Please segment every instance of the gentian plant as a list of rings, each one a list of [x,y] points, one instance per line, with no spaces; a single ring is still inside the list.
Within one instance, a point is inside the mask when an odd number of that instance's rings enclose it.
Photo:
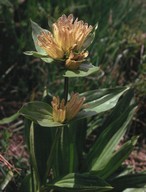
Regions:
[[[127,158],[137,141],[137,137],[133,137],[121,146],[117,147],[122,137],[123,137],[134,114],[136,109],[133,98],[133,90],[129,87],[119,87],[108,89],[97,89],[82,93],[74,92],[70,93],[69,78],[76,78],[85,77],[99,71],[99,67],[94,66],[87,61],[88,52],[87,49],[94,39],[96,29],[98,25],[92,26],[77,19],[75,19],[71,13],[69,16],[63,15],[53,24],[50,31],[42,28],[31,20],[32,28],[32,35],[35,45],[36,51],[27,51],[25,54],[41,58],[45,62],[54,65],[60,70],[60,74],[64,79],[64,85],[62,85],[64,92],[63,96],[54,94],[48,94],[40,101],[34,101],[27,103],[20,109],[19,113],[27,119],[25,127],[26,139],[30,157],[30,172],[25,178],[21,187],[21,191],[28,192],[46,192],[71,191],[76,192],[85,191],[91,192],[98,191],[96,192],[110,191],[121,192],[129,188],[134,188],[144,186],[146,178],[146,174],[133,174],[126,172],[121,163]],[[89,150],[86,149],[86,139],[98,126],[99,114],[107,111],[110,110],[102,124],[94,142],[91,142]]]

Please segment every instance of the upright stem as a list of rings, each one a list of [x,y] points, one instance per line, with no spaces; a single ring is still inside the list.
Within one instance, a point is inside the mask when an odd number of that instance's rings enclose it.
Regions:
[[[30,157],[31,163],[31,179],[32,181],[31,188],[32,186],[31,191],[34,192],[40,192],[40,181],[38,176],[37,167],[35,155],[35,150],[34,135],[34,123],[32,122],[30,126],[29,142]]]
[[[66,77],[64,79],[64,93],[65,105],[67,103],[68,97],[68,87],[69,79],[70,78]]]

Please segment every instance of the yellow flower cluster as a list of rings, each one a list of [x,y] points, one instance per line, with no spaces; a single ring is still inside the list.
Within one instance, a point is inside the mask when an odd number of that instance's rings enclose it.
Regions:
[[[71,120],[76,116],[83,106],[84,100],[85,102],[85,97],[82,97],[80,98],[78,93],[72,93],[71,96],[70,100],[65,104],[65,100],[63,98],[60,102],[60,98],[54,96],[51,105],[52,103],[53,111],[53,119],[55,122],[59,122],[62,123],[67,122]]]
[[[78,18],[74,20],[74,18],[72,14],[71,14],[67,17],[66,15],[62,15],[52,26],[52,33],[49,31],[45,30],[39,35],[38,36],[38,45],[43,49],[44,49],[48,56],[54,59],[64,59],[66,68],[71,69],[78,69],[79,65],[83,62],[88,55],[88,52],[83,49],[82,48],[84,44],[84,43],[87,39],[90,32],[91,32],[93,28],[90,24],[90,26],[82,21],[78,21]]]

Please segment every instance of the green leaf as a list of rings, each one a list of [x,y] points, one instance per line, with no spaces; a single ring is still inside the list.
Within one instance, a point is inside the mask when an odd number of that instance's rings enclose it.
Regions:
[[[115,148],[119,142],[122,137],[125,133],[127,129],[127,127],[131,120],[135,111],[135,110],[134,106],[128,106],[127,104],[127,106],[121,113],[118,118],[115,119],[107,125],[107,127],[102,130],[100,134],[95,143],[91,149],[87,156],[87,165],[88,165],[90,170],[100,171],[104,169],[111,158],[112,158]],[[121,108],[123,103],[122,100],[124,97],[120,100],[119,108],[121,105]],[[124,96],[127,97],[127,95]],[[111,115],[112,117],[112,112]]]
[[[31,170],[32,188],[33,190],[31,191],[37,191],[35,192],[39,191],[40,187],[40,184],[39,173],[36,160],[35,151],[35,134],[34,134],[35,132],[34,127],[35,129],[33,121],[30,125],[29,134],[29,142],[30,146],[29,144],[30,160],[31,164],[32,168],[31,166]]]
[[[70,125],[72,129],[73,131],[74,129],[74,138],[72,139],[74,143],[74,152],[75,152],[74,156],[76,156],[73,158],[76,158],[74,171],[72,172],[78,172],[78,169],[82,169],[81,168],[83,165],[83,160],[84,156],[83,152],[85,148],[86,142],[86,133],[88,126],[88,124],[87,119],[82,119],[79,121],[73,121]]]
[[[94,154],[93,160],[91,164],[90,170],[100,170],[104,169],[107,164],[111,158],[115,149],[115,148],[119,142],[122,137],[125,133],[127,129],[128,125],[130,122],[132,118],[134,113],[135,113],[135,109],[131,110],[131,108],[128,109],[128,110],[123,113],[126,113],[122,115],[118,120],[113,122],[112,124],[107,127],[106,131],[103,132],[100,136],[100,137],[97,144],[102,146],[101,152],[100,149],[97,155],[100,154],[96,158]],[[103,142],[102,143],[101,138],[103,138]],[[106,139],[107,141],[107,142],[105,141]],[[105,144],[106,142],[106,146]],[[109,133],[110,132],[112,133]]]
[[[85,92],[81,94],[80,95],[80,96],[84,96],[86,99],[86,103],[89,103],[93,101],[94,104],[94,100],[99,99],[100,101],[101,97],[103,100],[103,98],[108,96],[111,95],[111,97],[118,94],[122,94],[126,91],[130,89],[129,87],[116,87],[114,88],[106,88],[108,89],[104,88],[102,89],[97,89]]]
[[[63,126],[63,124],[56,122],[53,121],[52,116],[52,108],[49,104],[39,101],[33,101],[35,102],[30,102],[24,105],[19,111],[20,114],[24,116],[24,117],[33,121],[44,127],[56,127]]]
[[[62,131],[63,127],[62,129],[58,128],[57,129],[56,131],[55,129],[55,134],[53,134],[52,141],[51,150],[49,154],[49,157],[47,161],[46,176],[47,179],[48,177],[48,171],[51,171],[53,168],[53,175],[55,179],[57,177],[61,175],[60,174],[59,166],[61,162],[60,161],[60,152],[59,148],[61,143],[60,142],[62,134]],[[54,129],[51,130],[54,131]],[[62,164],[61,165],[62,167]]]
[[[102,130],[103,129],[106,127],[111,123],[123,113],[123,112],[127,107],[127,105],[128,107],[130,102],[131,102],[134,95],[134,90],[132,89],[128,89],[128,91],[126,91],[125,96],[121,99],[119,103],[117,103],[117,104],[114,108],[111,115],[107,117],[106,122],[105,120],[102,126]]]
[[[124,190],[123,192],[145,192],[146,190],[146,185],[145,187],[139,188],[133,188]]]
[[[40,58],[47,63],[50,63],[54,60],[47,55],[49,54],[43,53],[42,53],[34,51],[25,51],[24,54],[26,55],[30,55]]]
[[[79,70],[67,70],[65,71],[63,76],[66,77],[70,77],[68,78],[75,77],[83,77],[88,76],[99,71],[101,69],[98,67],[94,66],[91,64],[81,64]]]
[[[69,125],[62,128],[62,132],[59,145],[58,147],[59,149],[59,162],[58,160],[59,168],[58,166],[59,172],[60,174],[57,176],[64,175],[65,175],[69,173],[76,172],[78,171],[78,161],[77,144],[76,131],[77,131],[76,127],[73,126],[72,127],[70,123]],[[66,166],[62,166],[63,163]],[[68,158],[65,158],[66,157]]]
[[[62,128],[62,132],[61,136],[59,140],[59,145],[57,149],[55,150],[58,150],[58,156],[56,160],[57,163],[58,161],[58,168],[55,169],[59,170],[55,172],[57,172],[57,177],[61,175],[64,175],[73,172],[78,172],[81,165],[81,163],[83,159],[83,152],[85,144],[86,139],[86,135],[87,123],[85,119],[83,120],[77,121],[73,121],[68,125]],[[64,165],[66,166],[61,166]]]
[[[47,185],[47,188],[53,188],[58,189],[62,191],[67,191],[80,192],[84,191],[89,192],[100,192],[109,191],[113,188],[111,186],[102,179],[96,176],[89,173],[79,174],[71,173],[56,181],[52,184]]]
[[[33,192],[32,189],[32,183],[31,174],[27,174],[29,175],[26,175],[22,182],[22,183],[19,190],[21,191],[19,192],[27,192],[25,191]]]
[[[33,55],[33,56],[41,58],[42,57],[46,57],[47,55],[47,53],[42,53],[34,51],[25,51],[24,54],[27,55]]]
[[[9,171],[5,177],[4,181],[2,182],[0,186],[0,190],[2,190],[3,191],[7,186],[12,179],[13,179],[14,175],[12,171]]]
[[[10,123],[15,120],[19,117],[19,113],[18,112],[13,115],[9,117],[4,118],[0,120],[0,125]]]
[[[61,135],[61,129],[52,127],[54,128],[49,127],[47,130],[46,127],[43,127],[38,124],[33,124],[33,128],[31,124],[32,122],[27,120],[25,124],[25,130],[24,128],[25,134],[25,140],[27,140],[27,143],[31,159],[33,167],[32,170],[34,172],[33,174],[34,180],[36,180],[35,178],[39,179],[40,185],[44,185],[45,184],[51,169],[53,168],[53,175],[55,176],[56,171],[56,167],[59,168],[56,165],[56,156],[58,157],[58,161],[60,160],[60,156],[57,156],[58,152],[57,150],[57,146],[60,141]],[[32,173],[31,175],[31,181],[32,179]],[[34,138],[33,136],[34,134]]]
[[[53,60],[53,59],[49,57],[45,50],[41,48],[38,44],[38,35],[40,35],[44,30],[45,32],[48,31],[42,28],[36,23],[31,20],[32,32],[32,36],[36,50],[37,50],[37,52],[35,51],[27,51],[23,53],[27,55],[32,55],[36,57],[40,58],[47,63],[51,63]]]
[[[145,186],[146,184],[146,174],[136,173],[138,174],[130,174],[122,176],[112,179],[110,183],[111,183],[111,184],[114,188],[115,189],[111,191],[116,192],[122,192],[126,189],[130,188],[141,188]],[[136,192],[139,190],[137,189],[137,191]]]
[[[122,95],[130,88],[124,87],[116,87],[118,88],[108,89],[99,89],[90,91],[80,94],[81,97],[85,97],[86,98],[86,102],[84,103],[88,106],[82,110],[82,111],[78,113],[77,118],[76,116],[75,120],[79,120],[80,119],[85,118],[96,115],[103,112],[107,111],[113,108],[116,104],[121,96]]]
[[[52,168],[53,170],[53,175],[56,176],[56,167],[58,168],[58,165],[56,165],[56,155],[58,158],[58,160],[60,160],[60,156],[57,156],[58,154],[57,146],[61,143],[59,143],[61,136],[61,129],[55,128],[51,128],[47,129],[44,127],[39,126],[41,125],[35,125],[34,130],[35,137],[34,139],[35,151],[35,155],[38,173],[40,179],[40,183],[42,184],[46,183],[47,178],[48,180],[48,175],[50,172]],[[40,154],[41,151],[41,156]]]
[[[47,63],[52,63],[54,60],[48,56],[49,57],[41,57],[42,60]]]
[[[98,28],[98,21],[94,26],[93,32],[95,33]]]
[[[42,28],[36,23],[31,20],[32,32],[32,36],[34,43],[35,47],[38,53],[39,51],[40,54],[44,54],[42,55],[46,54],[45,50],[40,47],[37,42],[38,40],[37,36],[40,35],[43,31],[47,31],[46,30]]]
[[[109,161],[107,163],[105,167],[101,171],[97,171],[97,174],[101,177],[105,179],[106,178],[109,176],[120,167],[123,161],[128,158],[129,155],[132,151],[137,141],[138,137],[133,137],[132,140],[131,140],[127,142],[123,145],[122,146],[117,152],[113,153],[113,155]]]

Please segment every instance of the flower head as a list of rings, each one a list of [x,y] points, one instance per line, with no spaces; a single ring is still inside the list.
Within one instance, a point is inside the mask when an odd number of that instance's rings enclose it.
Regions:
[[[43,49],[44,49],[48,56],[54,59],[63,59],[66,61],[65,64],[66,68],[71,69],[77,69],[79,66],[85,59],[88,55],[88,52],[83,49],[84,46],[83,46],[93,28],[90,24],[90,26],[82,21],[78,21],[78,19],[74,19],[73,15],[71,14],[67,17],[66,15],[62,15],[52,26],[52,33],[46,30],[42,30],[44,31],[39,35],[38,36],[38,45]]]
[[[70,100],[65,104],[65,100],[63,98],[60,102],[60,98],[54,96],[52,102],[51,102],[53,109],[53,119],[55,122],[59,122],[62,123],[67,122],[71,120],[76,116],[83,106],[84,100],[85,102],[85,97],[82,97],[80,98],[78,93],[72,93],[71,96]]]

